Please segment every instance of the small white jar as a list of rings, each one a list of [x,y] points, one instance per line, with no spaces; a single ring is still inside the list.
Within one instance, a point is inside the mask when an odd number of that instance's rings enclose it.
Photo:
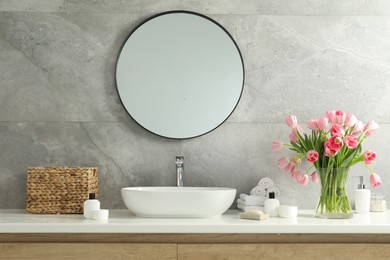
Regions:
[[[107,209],[99,209],[101,210],[96,210],[92,211],[92,219],[98,221],[107,221],[109,217],[109,210]]]
[[[280,205],[278,211],[279,209],[279,216],[283,218],[296,218],[298,213],[298,207],[296,206]]]

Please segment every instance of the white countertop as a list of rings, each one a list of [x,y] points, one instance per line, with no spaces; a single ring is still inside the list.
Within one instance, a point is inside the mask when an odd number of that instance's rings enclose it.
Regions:
[[[230,210],[220,217],[213,218],[193,219],[171,219],[141,218],[134,216],[129,210],[110,210],[110,217],[108,221],[102,222],[84,219],[82,214],[68,215],[49,215],[27,214],[24,210],[18,209],[4,209],[0,211],[0,233],[277,233],[316,233],[320,234],[333,233],[373,233],[390,234],[390,211],[379,213],[371,213],[367,215],[362,215],[354,214],[353,219],[322,219],[314,217],[314,210],[300,210],[297,219],[286,219],[274,217],[264,221],[245,220],[239,218],[239,211],[235,210]]]

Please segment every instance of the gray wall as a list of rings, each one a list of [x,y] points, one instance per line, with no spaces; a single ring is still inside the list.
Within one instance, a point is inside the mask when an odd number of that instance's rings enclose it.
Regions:
[[[376,151],[379,157],[372,167],[383,177],[384,185],[376,190],[384,192],[388,191],[390,144],[388,134],[390,130],[390,2],[386,0],[363,1],[359,0],[264,1],[260,0],[230,1],[172,0],[100,1],[74,0],[0,0],[0,208],[25,208],[25,171],[28,166],[66,165],[71,166],[97,166],[100,170],[100,199],[104,208],[123,208],[119,189],[126,186],[175,185],[174,155],[183,154],[186,160],[185,184],[189,186],[224,186],[237,188],[238,192],[248,192],[264,175],[273,178],[283,195],[293,196],[301,208],[315,207],[319,190],[318,184],[300,187],[285,173],[277,169],[276,164],[281,154],[271,153],[270,144],[273,139],[287,140],[288,129],[283,122],[286,115],[295,113],[301,123],[324,115],[326,110],[341,109],[352,113],[365,122],[374,118],[380,125],[378,133],[366,141],[366,147]],[[218,129],[202,137],[184,141],[164,139],[147,132],[131,120],[120,104],[115,87],[114,72],[116,56],[122,43],[131,29],[144,19],[155,13],[173,9],[186,9],[206,14],[221,23],[233,35],[242,51],[246,69],[246,82],[241,102],[229,120]],[[368,171],[359,166],[352,169],[351,175],[364,174],[368,180]],[[355,185],[357,181],[351,178],[349,186]]]

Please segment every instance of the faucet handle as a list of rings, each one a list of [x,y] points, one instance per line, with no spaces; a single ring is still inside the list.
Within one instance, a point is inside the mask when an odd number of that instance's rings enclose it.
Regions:
[[[178,166],[182,166],[184,162],[184,156],[176,156],[176,159],[175,164]]]

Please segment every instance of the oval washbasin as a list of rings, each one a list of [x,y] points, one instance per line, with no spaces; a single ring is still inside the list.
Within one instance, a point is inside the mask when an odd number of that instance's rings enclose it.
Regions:
[[[188,218],[198,218],[219,216],[227,210],[233,203],[236,193],[236,189],[226,188],[202,187],[127,187],[121,189],[122,198],[128,208],[135,214],[140,217],[155,217]]]

